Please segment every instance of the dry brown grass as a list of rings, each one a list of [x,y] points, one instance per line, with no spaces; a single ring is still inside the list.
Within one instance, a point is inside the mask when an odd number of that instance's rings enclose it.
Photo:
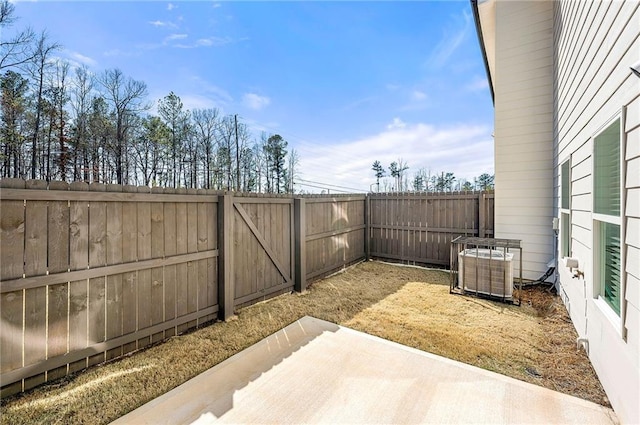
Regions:
[[[2,423],[13,424],[40,423],[107,423],[158,396],[307,314],[391,340],[606,405],[608,401],[584,353],[576,351],[575,342],[576,335],[561,302],[540,288],[523,291],[523,305],[519,307],[448,294],[448,276],[446,272],[369,262],[360,264],[340,274],[313,284],[305,294],[284,295],[239,311],[236,318],[226,323],[217,323],[189,334],[180,336],[123,359],[90,369],[76,377],[38,388],[28,394],[2,401]]]

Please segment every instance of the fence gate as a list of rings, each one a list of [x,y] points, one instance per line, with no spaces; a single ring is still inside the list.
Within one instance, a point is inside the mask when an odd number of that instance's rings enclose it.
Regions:
[[[262,198],[234,197],[233,245],[233,257],[235,285],[234,303],[237,307],[293,289],[294,251],[293,199],[281,198]]]

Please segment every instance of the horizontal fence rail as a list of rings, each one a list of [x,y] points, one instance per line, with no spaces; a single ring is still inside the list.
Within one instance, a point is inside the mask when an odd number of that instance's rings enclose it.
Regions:
[[[449,240],[458,235],[493,236],[493,193],[438,194],[371,194],[302,196],[230,193],[209,190],[175,189],[11,179],[0,180],[0,325],[1,353],[0,380],[3,396],[19,392],[145,347],[216,319],[227,320],[236,308],[293,290],[304,291],[308,283],[370,257],[430,264],[448,264]]]

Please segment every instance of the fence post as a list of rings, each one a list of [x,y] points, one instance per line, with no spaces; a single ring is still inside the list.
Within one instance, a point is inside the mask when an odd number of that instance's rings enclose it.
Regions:
[[[370,226],[371,222],[370,211],[370,201],[371,199],[369,194],[365,194],[364,207],[365,234],[364,240],[365,258],[366,262],[370,260]]]
[[[478,212],[478,237],[484,238],[486,233],[486,213],[485,192],[483,191],[478,194],[479,207]]]
[[[225,194],[218,197],[218,283],[218,303],[219,305],[218,316],[220,320],[226,320],[233,316],[234,312],[234,287],[233,262],[233,195]]]
[[[294,201],[294,221],[295,243],[295,264],[294,287],[295,291],[302,292],[306,290],[307,283],[306,282],[306,213],[305,198],[296,198]]]

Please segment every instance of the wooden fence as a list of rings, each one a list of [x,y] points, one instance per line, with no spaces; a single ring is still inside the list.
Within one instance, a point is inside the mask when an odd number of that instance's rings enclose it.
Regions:
[[[470,192],[442,194],[411,193],[407,194],[373,194],[369,196],[369,248],[371,257],[417,263],[449,266],[449,261],[451,240],[460,235],[486,237],[492,237],[494,226],[494,194],[485,192],[476,193]]]
[[[0,293],[0,380],[3,395],[13,394],[144,347],[217,318],[225,320],[238,308],[290,290],[304,291],[308,281],[319,278],[370,256],[423,263],[444,264],[450,238],[456,234],[492,235],[492,194],[432,196],[367,195],[283,197],[249,194],[229,194],[203,190],[165,189],[129,186],[33,181],[6,179],[0,181]],[[462,208],[463,213],[448,210]]]
[[[302,198],[301,203],[305,210],[305,241],[306,275],[308,280],[317,279],[327,275],[344,266],[365,259],[365,209],[366,195],[359,195],[331,197],[324,196]]]

